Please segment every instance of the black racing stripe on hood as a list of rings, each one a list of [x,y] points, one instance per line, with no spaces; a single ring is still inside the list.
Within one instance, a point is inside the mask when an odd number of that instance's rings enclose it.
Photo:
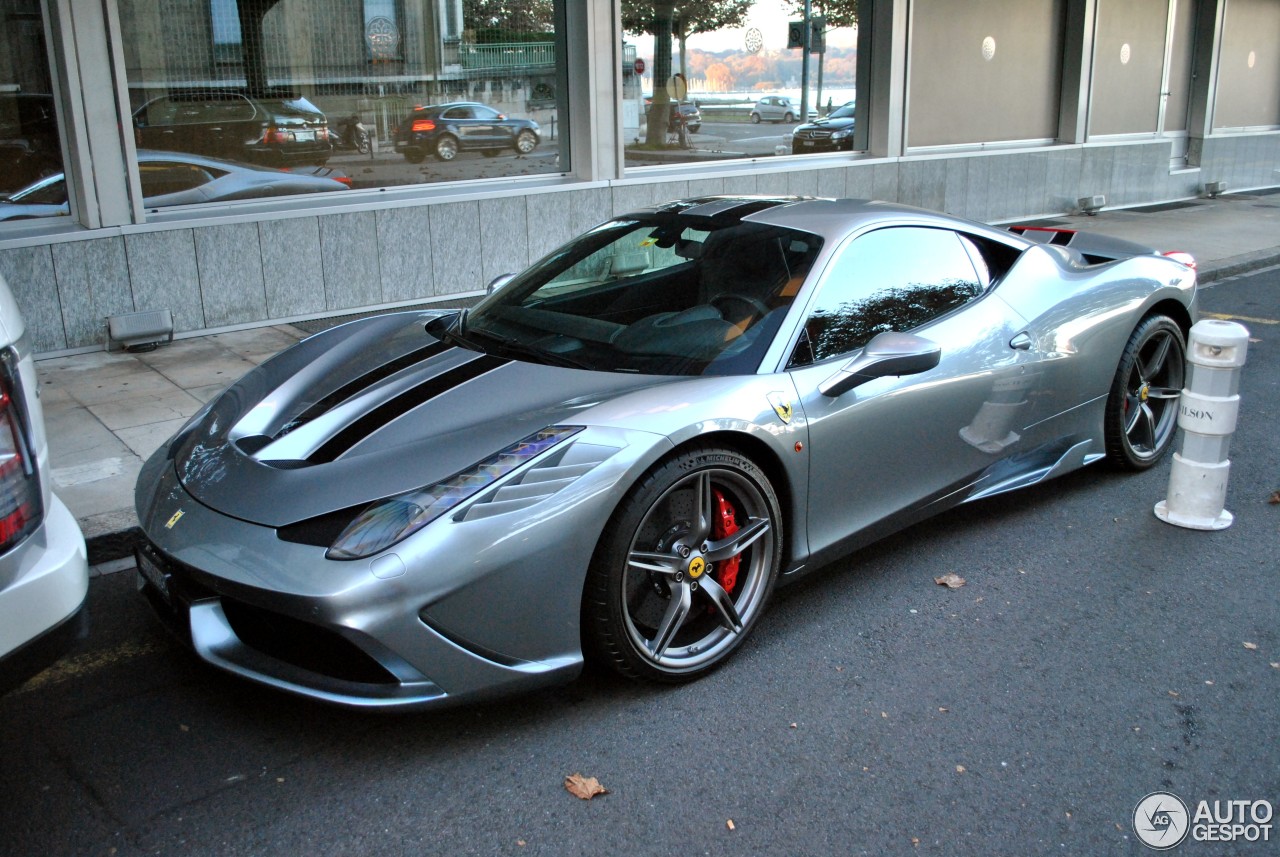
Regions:
[[[453,346],[443,341],[436,341],[431,344],[413,351],[361,375],[313,404],[284,426],[271,439],[276,440],[303,425],[315,419],[358,393],[395,374],[408,367],[444,352]]]
[[[332,462],[365,438],[397,417],[464,383],[511,362],[510,360],[489,355],[485,355],[449,370],[378,406],[340,431],[316,450],[307,460],[313,464]]]

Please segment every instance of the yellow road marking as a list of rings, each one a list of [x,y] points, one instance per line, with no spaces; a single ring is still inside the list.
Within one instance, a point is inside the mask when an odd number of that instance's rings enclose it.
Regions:
[[[1267,319],[1233,314],[1227,314],[1208,312],[1204,312],[1202,315],[1217,319],[1226,320],[1231,320],[1271,325],[1280,324],[1280,320]]]
[[[160,640],[143,640],[139,641],[127,641],[113,648],[61,659],[13,691],[15,695],[33,691],[83,677],[98,671],[138,657],[159,651],[164,647]]]

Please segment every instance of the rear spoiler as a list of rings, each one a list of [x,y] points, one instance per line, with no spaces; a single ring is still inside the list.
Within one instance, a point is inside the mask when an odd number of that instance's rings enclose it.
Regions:
[[[1134,242],[1099,234],[1058,227],[1026,225],[1011,225],[1007,230],[1034,242],[1068,247],[1079,252],[1092,264],[1146,255],[1163,255],[1193,269],[1197,266],[1194,258],[1185,251],[1160,251]]]

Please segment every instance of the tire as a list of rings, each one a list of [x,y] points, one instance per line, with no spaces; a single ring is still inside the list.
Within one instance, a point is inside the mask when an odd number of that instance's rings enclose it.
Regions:
[[[1117,468],[1132,471],[1146,470],[1156,464],[1171,445],[1176,432],[1178,398],[1185,379],[1185,343],[1181,329],[1170,317],[1152,314],[1142,321],[1129,338],[1116,371],[1106,405],[1104,429],[1107,459]]]
[[[766,476],[751,460],[734,451],[711,447],[696,447],[674,455],[652,468],[623,499],[606,528],[587,575],[582,620],[585,651],[626,677],[676,684],[697,679],[721,665],[741,645],[764,610],[779,574],[783,542],[782,519],[779,502]],[[734,530],[711,522],[725,509],[731,509]]]
[[[537,137],[531,131],[525,130],[521,130],[517,135],[514,142],[514,147],[517,152],[522,155],[528,155],[537,147]]]
[[[753,124],[759,124],[761,121],[761,115],[757,112],[751,112],[750,119]]]
[[[692,124],[687,126],[688,130],[691,134],[695,134],[700,132],[700,124]]]
[[[357,131],[356,144],[357,151],[361,154],[369,154],[371,150],[371,144],[370,137],[367,131]]]
[[[442,134],[436,141],[434,148],[434,153],[437,159],[445,162],[452,161],[457,155],[459,150],[458,141],[455,137],[450,134]]]
[[[788,112],[784,116],[782,121],[786,124],[790,124],[794,121],[794,117],[792,113]]]

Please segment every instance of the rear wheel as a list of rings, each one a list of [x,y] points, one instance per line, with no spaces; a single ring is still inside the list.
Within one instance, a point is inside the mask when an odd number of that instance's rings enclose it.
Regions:
[[[696,679],[723,663],[740,645],[763,612],[776,580],[782,553],[781,509],[766,476],[753,462],[734,451],[709,447],[690,449],[659,464],[636,485],[619,506],[607,528],[589,569],[583,607],[583,630],[586,649],[625,676],[665,682],[681,682]]]
[[[1108,398],[1105,416],[1106,453],[1109,460],[1119,468],[1136,471],[1144,470],[1156,464],[1172,443],[1176,429],[1178,398],[1184,383],[1185,363],[1185,343],[1181,329],[1172,319],[1163,315],[1152,315],[1143,320],[1133,332],[1123,352]]]
[[[527,155],[533,151],[537,144],[537,137],[533,132],[526,130],[522,130],[516,136],[514,146],[517,152],[523,155]]]

